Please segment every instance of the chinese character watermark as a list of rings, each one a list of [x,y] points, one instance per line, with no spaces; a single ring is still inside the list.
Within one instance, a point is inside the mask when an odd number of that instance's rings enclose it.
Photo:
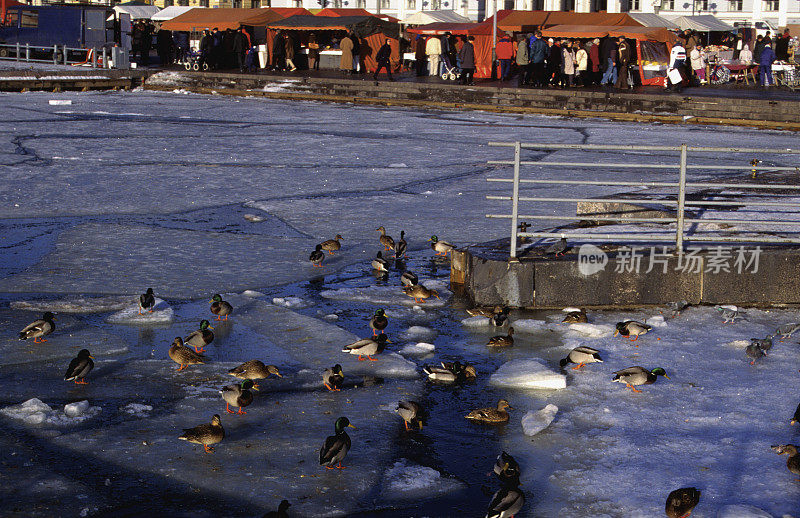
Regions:
[[[614,273],[643,273],[648,274],[652,272],[666,274],[671,271],[689,274],[705,273],[715,275],[723,273],[754,274],[758,272],[762,250],[759,246],[752,248],[742,246],[735,248],[719,246],[707,249],[699,247],[688,247],[677,253],[671,252],[667,246],[635,247],[620,247],[614,259]],[[581,274],[587,276],[603,271],[609,262],[609,257],[604,251],[593,245],[585,244],[580,247],[578,257],[578,267]]]

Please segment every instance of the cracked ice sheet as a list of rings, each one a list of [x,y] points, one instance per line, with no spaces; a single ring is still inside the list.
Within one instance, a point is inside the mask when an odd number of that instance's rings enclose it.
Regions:
[[[47,342],[34,344],[32,338],[21,342],[17,337],[17,332],[35,320],[41,318],[41,314],[29,312],[0,309],[0,328],[13,331],[0,338],[0,365],[8,365],[55,360],[60,360],[58,370],[61,378],[70,361],[83,348],[89,349],[93,356],[105,356],[126,353],[128,348],[124,341],[114,334],[86,324],[74,317],[66,315],[56,315],[55,332],[45,337]]]
[[[346,288],[331,290],[325,290],[320,293],[323,298],[334,300],[364,302],[379,305],[395,305],[425,308],[443,308],[452,294],[448,288],[449,282],[438,280],[419,281],[430,289],[435,289],[439,293],[440,299],[433,297],[426,299],[424,303],[419,303],[413,298],[404,293],[401,286],[372,286],[360,288]]]
[[[45,256],[41,262],[25,271],[0,280],[0,292],[64,293],[82,292],[97,293],[140,293],[143,286],[154,286],[160,296],[178,298],[200,297],[216,290],[214,286],[241,291],[255,285],[297,281],[310,277],[313,268],[307,260],[308,239],[288,237],[280,240],[265,240],[262,236],[196,231],[185,231],[142,226],[91,223],[75,227],[61,234],[53,252]],[[264,263],[270,264],[269,270],[265,272]]]

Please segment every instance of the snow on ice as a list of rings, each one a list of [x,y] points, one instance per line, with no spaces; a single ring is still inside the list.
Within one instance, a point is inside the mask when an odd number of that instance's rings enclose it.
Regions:
[[[141,312],[137,303],[107,317],[107,322],[114,324],[139,325],[164,324],[172,322],[174,317],[174,310],[163,300],[156,297],[154,306],[151,312],[147,311]]]
[[[540,361],[533,359],[528,359],[524,360],[513,360],[502,365],[491,377],[491,383],[496,386],[512,388],[557,389],[562,389],[566,387],[566,376],[553,371]]]
[[[537,411],[528,411],[523,417],[521,422],[523,431],[527,436],[532,436],[537,434],[549,426],[554,419],[558,410],[558,406],[551,404],[549,404],[542,409]]]

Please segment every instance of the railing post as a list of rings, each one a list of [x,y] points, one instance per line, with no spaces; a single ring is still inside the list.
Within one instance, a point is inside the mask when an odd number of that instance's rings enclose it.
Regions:
[[[18,41],[16,44],[16,61],[19,62],[20,60],[20,53],[21,51],[20,44]]]
[[[57,45],[54,45],[53,54],[53,64],[56,65],[58,64],[58,49]]]
[[[679,254],[683,252],[684,212],[685,199],[686,179],[687,153],[687,146],[684,142],[681,146],[680,163],[677,208],[676,250]]]
[[[521,146],[519,141],[516,141],[514,149],[515,156],[514,161],[514,170],[513,183],[512,202],[511,229],[510,252],[510,258],[516,258],[517,240],[518,215],[519,193],[520,154]]]
[[[68,56],[67,47],[65,44],[63,47],[63,63],[65,66],[68,65]]]
[[[102,68],[103,68],[107,69],[111,67],[108,66],[108,61],[107,48],[104,46],[102,50]]]
[[[27,42],[26,44],[26,57],[25,59],[27,63],[30,59],[30,46]]]

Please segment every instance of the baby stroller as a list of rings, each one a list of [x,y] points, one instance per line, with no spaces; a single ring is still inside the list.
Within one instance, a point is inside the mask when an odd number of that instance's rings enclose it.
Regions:
[[[440,67],[441,71],[440,77],[444,80],[457,81],[461,76],[461,72],[460,67],[452,64],[448,55],[444,54],[442,58]]]
[[[200,51],[193,49],[189,49],[184,58],[183,62],[184,68],[188,71],[190,70],[199,71],[202,65],[202,70],[206,71],[209,68],[208,63],[202,60],[202,54]]]

